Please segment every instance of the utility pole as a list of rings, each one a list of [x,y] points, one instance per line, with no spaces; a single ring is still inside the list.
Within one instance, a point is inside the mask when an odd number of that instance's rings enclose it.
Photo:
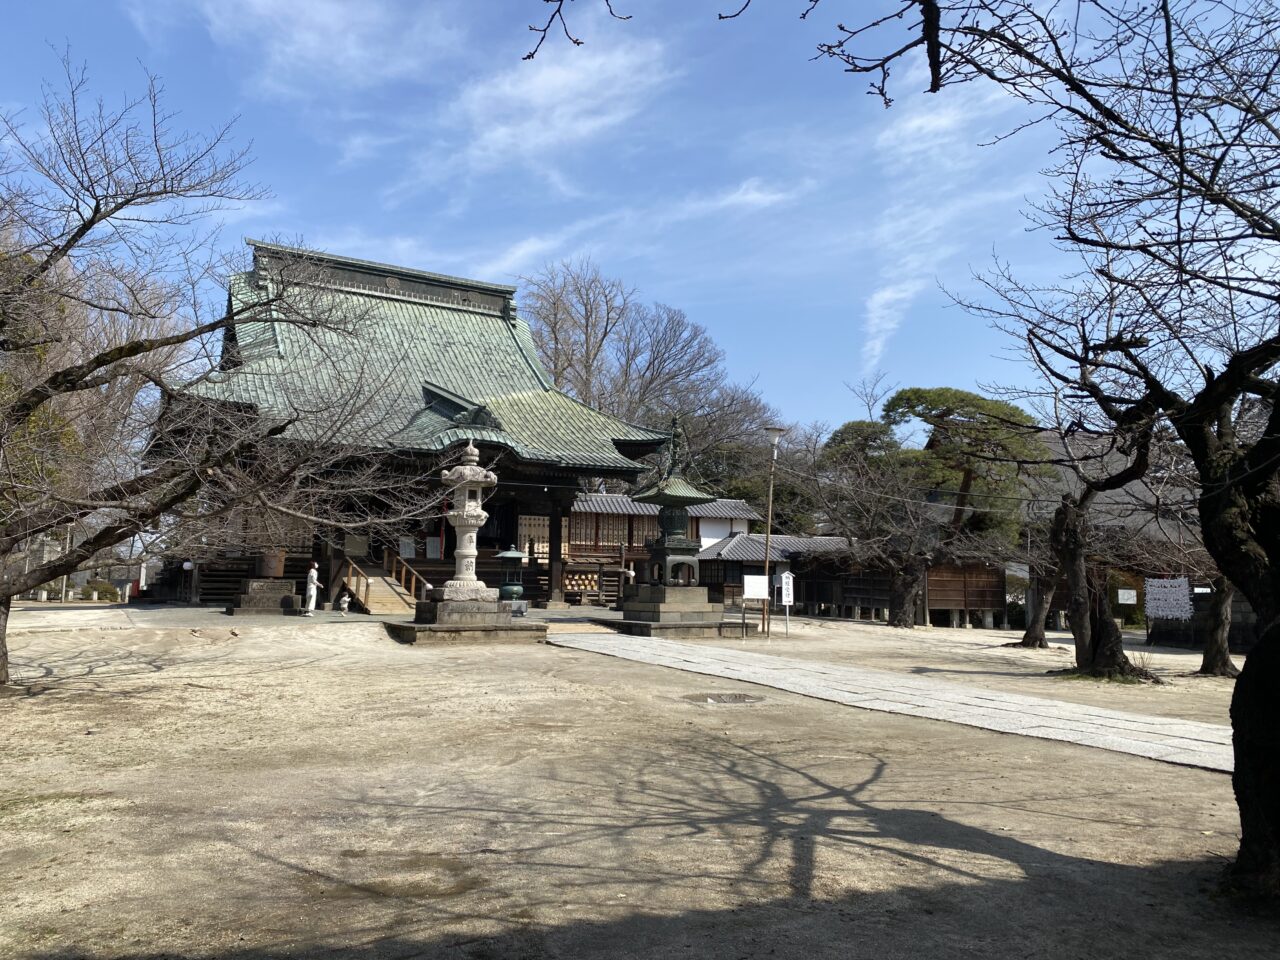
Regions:
[[[61,594],[61,601],[65,603],[68,599],[69,574],[64,574],[62,579]],[[71,542],[72,530],[69,524],[66,531],[65,546],[65,551],[69,553],[72,545]]]
[[[774,426],[765,426],[765,431],[771,445],[771,456],[768,483],[766,519],[766,532],[764,566],[767,595],[762,605],[762,629],[766,636],[770,636],[770,604],[773,593],[773,585],[770,577],[771,537],[773,505],[774,478],[780,438],[786,433],[785,428]]]

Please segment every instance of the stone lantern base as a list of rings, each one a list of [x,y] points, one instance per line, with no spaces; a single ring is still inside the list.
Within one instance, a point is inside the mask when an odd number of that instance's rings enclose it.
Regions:
[[[480,580],[452,580],[430,591],[430,598],[417,602],[414,623],[419,624],[447,624],[469,626],[485,626],[510,625],[512,616],[510,603],[499,601],[499,589],[488,587]]]
[[[417,601],[414,622],[420,624],[487,625],[505,625],[513,622],[510,602],[475,600],[433,600]]]
[[[483,581],[475,580],[467,581],[449,580],[442,587],[434,588],[431,592],[433,601],[440,602],[474,602],[497,603],[499,599],[499,589],[488,587]]]
[[[632,635],[665,637],[671,639],[696,639],[750,635],[757,631],[758,624],[724,619],[724,604],[709,602],[707,587],[677,586],[649,583],[630,588],[621,606],[624,619],[596,621]]]
[[[415,620],[411,623],[386,623],[386,627],[394,639],[402,643],[430,644],[451,643],[512,643],[545,641],[547,624],[534,622],[513,622],[510,602],[479,600],[433,600],[417,602]]]

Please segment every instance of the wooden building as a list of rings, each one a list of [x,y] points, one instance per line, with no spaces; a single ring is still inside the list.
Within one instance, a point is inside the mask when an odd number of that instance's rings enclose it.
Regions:
[[[660,449],[668,434],[632,425],[592,409],[557,389],[539,361],[529,327],[516,311],[515,288],[249,240],[255,268],[232,279],[230,302],[243,310],[262,302],[273,268],[292,259],[306,264],[306,282],[322,291],[328,309],[353,318],[354,332],[276,322],[249,312],[224,331],[221,371],[192,392],[285,419],[302,407],[321,411],[339,395],[354,412],[332,435],[335,443],[397,453],[420,465],[424,484],[436,482],[439,459],[472,441],[498,472],[499,484],[485,506],[491,519],[479,533],[478,575],[496,583],[496,553],[520,542],[531,518],[540,518],[547,531],[545,559],[528,585],[530,595],[556,604],[564,599],[565,520],[573,537],[571,509],[582,486],[604,479],[633,482],[645,468],[639,459]],[[360,535],[322,537],[309,529],[280,547],[284,577],[301,576],[312,559],[319,561],[331,596],[354,568],[365,579],[377,579],[392,608],[409,608],[424,582],[442,582],[452,571],[453,532],[441,517],[381,543]],[[224,604],[242,578],[253,575],[255,557],[234,552],[204,563],[187,582],[187,599],[201,603]]]
[[[857,552],[842,536],[797,537],[774,534],[770,540],[770,573],[793,573],[796,606],[809,615],[871,620],[886,620],[889,603],[889,578],[887,570],[859,559]],[[979,626],[990,628],[1006,626],[1006,578],[1003,566],[979,563],[941,564],[930,567],[916,623],[940,626]],[[764,574],[765,538],[763,534],[736,534],[704,548],[698,556],[702,582],[716,598],[731,605],[741,602],[743,576]]]
[[[581,493],[574,502],[562,534],[567,550],[565,560],[565,597],[568,602],[612,603],[619,596],[624,580],[633,579],[648,557],[646,543],[659,535],[657,505],[638,503],[625,494]],[[718,499],[709,503],[690,506],[687,537],[709,545],[733,533],[748,531],[751,522],[764,519],[744,500]],[[530,554],[535,572],[548,555],[548,521],[545,517],[530,516],[522,519],[520,547]]]

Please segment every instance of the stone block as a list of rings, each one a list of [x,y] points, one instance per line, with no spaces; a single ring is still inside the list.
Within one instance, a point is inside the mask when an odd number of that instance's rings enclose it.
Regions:
[[[511,624],[511,602],[500,602],[442,600],[444,601],[420,601],[416,602],[414,624],[425,624],[487,626],[498,626]]]
[[[435,601],[473,601],[498,602],[498,588],[490,588],[481,581],[450,581],[446,582],[442,587],[433,588],[432,594]]]
[[[708,600],[708,592],[706,587],[674,586],[647,583],[638,585],[634,598],[640,602],[653,603],[697,603],[706,604]]]
[[[241,594],[254,596],[261,595],[292,595],[295,591],[294,581],[277,578],[254,578],[241,581]]]
[[[627,606],[623,611],[623,619],[657,623],[704,622],[717,621],[723,618],[723,611],[715,609],[698,611],[662,609],[652,610],[638,610]]]
[[[664,623],[629,619],[620,620],[599,619],[592,621],[630,636],[657,637],[675,640],[689,639],[739,638],[744,635],[753,637],[758,631],[758,624],[749,622],[744,627],[739,621],[707,620],[692,622],[669,621]]]

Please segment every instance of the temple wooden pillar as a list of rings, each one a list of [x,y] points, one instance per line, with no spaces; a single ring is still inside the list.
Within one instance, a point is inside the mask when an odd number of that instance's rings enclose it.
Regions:
[[[555,609],[568,607],[564,599],[564,561],[563,520],[567,513],[564,503],[558,498],[552,497],[549,511],[548,552],[549,591],[547,599],[543,605],[547,608]]]

